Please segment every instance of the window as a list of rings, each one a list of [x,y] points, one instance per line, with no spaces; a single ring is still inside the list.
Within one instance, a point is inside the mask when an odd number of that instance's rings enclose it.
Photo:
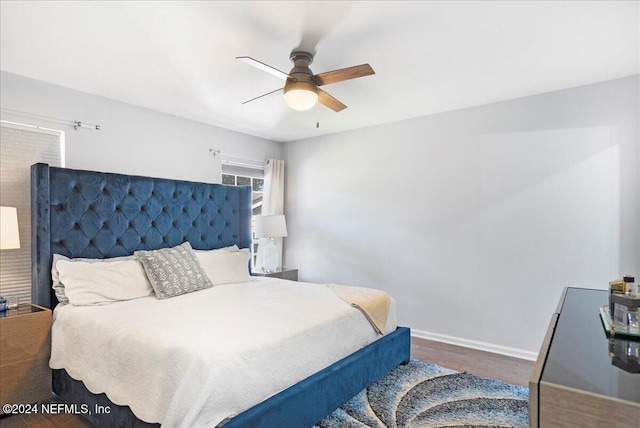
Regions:
[[[264,181],[264,179],[257,174],[263,175],[263,171],[251,171],[247,172],[237,171],[238,167],[234,169],[237,174],[227,173],[223,170],[222,179],[222,184],[238,186],[251,186],[252,190],[252,266],[255,266],[258,245],[259,239],[255,238],[253,232],[255,229],[255,216],[261,215]],[[245,175],[240,175],[244,173]]]
[[[0,250],[0,295],[17,297],[26,302],[31,300],[31,211],[30,168],[32,164],[40,162],[46,163],[52,166],[63,166],[64,132],[2,122],[0,129],[0,205],[17,207],[20,239],[20,249]]]

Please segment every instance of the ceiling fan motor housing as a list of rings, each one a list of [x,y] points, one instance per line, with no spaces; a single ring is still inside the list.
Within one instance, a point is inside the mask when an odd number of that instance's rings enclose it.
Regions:
[[[313,75],[312,71],[309,69],[309,65],[313,62],[313,56],[307,52],[299,51],[293,51],[290,56],[290,60],[293,62],[294,66],[289,73],[289,77],[287,79],[284,90],[285,94],[289,90],[297,89],[298,90],[317,91],[317,85],[311,79]]]

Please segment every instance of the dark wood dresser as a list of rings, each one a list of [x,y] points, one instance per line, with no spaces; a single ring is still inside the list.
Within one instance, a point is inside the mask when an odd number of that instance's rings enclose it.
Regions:
[[[626,340],[622,337],[608,338],[601,322],[598,308],[608,303],[608,291],[576,288],[565,288],[556,312],[553,316],[530,381],[530,426],[549,428],[577,427],[640,428],[640,373],[634,373],[634,367],[625,368],[616,357],[615,352],[624,352],[623,360],[629,357],[637,359],[638,341]]]

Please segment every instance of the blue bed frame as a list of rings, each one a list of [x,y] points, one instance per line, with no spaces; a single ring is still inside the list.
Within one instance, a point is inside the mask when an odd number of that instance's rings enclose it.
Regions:
[[[251,246],[251,190],[249,186],[231,186],[50,167],[40,163],[31,166],[32,210],[32,299],[34,303],[53,309],[58,302],[51,286],[51,265],[54,252],[70,257],[104,258],[128,255],[139,249],[152,249],[175,246],[189,240],[194,249],[213,249],[236,244],[243,249]],[[248,427],[310,427],[399,364],[410,361],[410,330],[400,326],[396,331],[275,395],[222,424],[225,428]],[[109,406],[111,412],[107,415],[85,415],[97,426],[158,426],[137,419],[129,407],[116,405],[103,394],[92,394],[81,382],[70,377],[65,370],[53,370],[53,392],[68,403]]]

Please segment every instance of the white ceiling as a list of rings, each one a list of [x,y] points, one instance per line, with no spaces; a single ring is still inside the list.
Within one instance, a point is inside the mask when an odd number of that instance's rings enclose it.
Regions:
[[[640,73],[639,1],[535,1],[405,2],[400,1],[312,2],[257,1],[253,2],[162,2],[1,1],[0,69],[10,72],[186,118],[278,141],[290,141],[603,81]],[[282,80],[234,59],[238,56],[250,56],[286,72],[292,68],[288,55],[295,47],[316,52],[311,69],[317,73],[369,62],[376,75],[328,85],[324,89],[349,107],[338,114],[322,106],[303,113],[290,110],[278,92],[243,106],[242,102],[282,86]]]

